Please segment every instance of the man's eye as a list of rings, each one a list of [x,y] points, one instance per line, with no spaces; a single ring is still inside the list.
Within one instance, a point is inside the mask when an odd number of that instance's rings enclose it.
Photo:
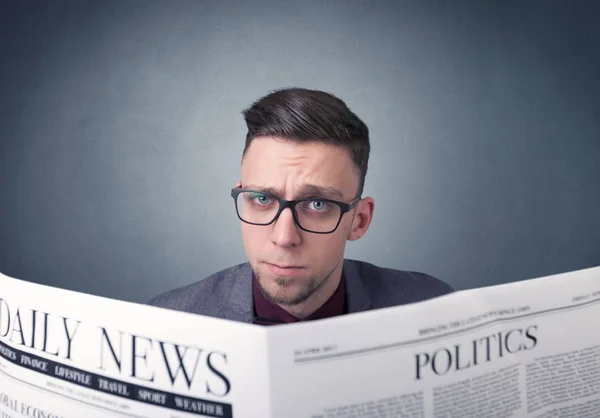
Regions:
[[[270,201],[270,197],[265,195],[260,194],[250,195],[250,200],[254,201],[255,203],[262,204],[268,204]]]
[[[319,200],[314,200],[310,202],[309,208],[316,211],[323,211],[327,209],[328,207],[327,203],[323,201]]]

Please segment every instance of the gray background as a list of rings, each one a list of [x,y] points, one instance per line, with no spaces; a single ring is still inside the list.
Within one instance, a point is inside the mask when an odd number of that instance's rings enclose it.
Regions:
[[[372,154],[365,192],[377,201],[372,229],[360,242],[349,244],[346,255],[384,266],[421,271],[440,277],[460,289],[496,284],[600,265],[600,31],[596,1],[401,2],[365,1],[99,1],[21,1],[0,3],[0,272],[22,279],[140,303],[162,291],[197,280],[246,259],[229,191],[237,179],[245,129],[240,111],[271,89],[292,85],[320,89],[339,95],[369,125],[372,135]]]

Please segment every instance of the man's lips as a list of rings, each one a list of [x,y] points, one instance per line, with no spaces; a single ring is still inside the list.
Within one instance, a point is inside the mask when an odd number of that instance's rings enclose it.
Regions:
[[[304,267],[300,266],[288,265],[284,264],[280,265],[266,262],[267,269],[269,270],[271,274],[278,276],[292,276],[297,275],[302,273]]]
[[[300,269],[305,268],[302,266],[292,265],[284,264],[280,264],[265,262],[267,265],[282,269]]]

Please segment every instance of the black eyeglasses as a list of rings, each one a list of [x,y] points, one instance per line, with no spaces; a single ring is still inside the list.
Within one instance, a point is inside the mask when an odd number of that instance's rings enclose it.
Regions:
[[[239,219],[244,222],[252,225],[265,226],[272,224],[280,215],[285,208],[290,208],[296,224],[301,229],[307,232],[322,234],[333,233],[339,225],[344,214],[353,209],[360,200],[360,197],[355,198],[352,202],[348,203],[322,198],[314,197],[288,201],[269,193],[257,190],[238,188],[231,189],[231,195],[234,200],[237,214]]]

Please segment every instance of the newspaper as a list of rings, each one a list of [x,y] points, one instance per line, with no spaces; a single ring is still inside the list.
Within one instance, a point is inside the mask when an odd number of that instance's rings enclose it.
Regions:
[[[139,417],[331,418],[444,417],[478,417],[591,418],[600,416],[600,268],[594,268],[503,285],[457,292],[423,302],[311,322],[267,327],[234,322],[97,297],[21,281],[0,275],[0,418],[25,417],[46,418],[124,416]]]

